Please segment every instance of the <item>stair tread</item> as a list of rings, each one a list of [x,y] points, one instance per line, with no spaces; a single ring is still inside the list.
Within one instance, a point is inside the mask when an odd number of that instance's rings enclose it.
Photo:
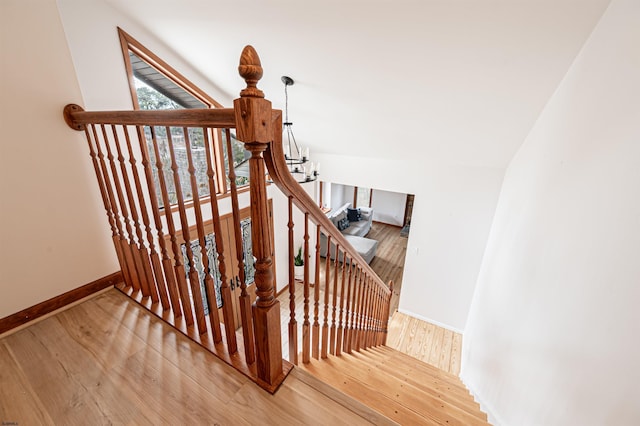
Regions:
[[[481,411],[478,405],[456,376],[448,375],[441,379],[430,376],[423,380],[418,370],[412,377],[407,377],[405,368],[399,374],[392,370],[390,363],[394,354],[385,350],[372,353],[371,348],[351,355],[345,354],[340,357],[331,356],[323,360],[313,360],[308,364],[300,366],[310,373],[345,393],[371,407],[389,418],[402,424],[408,424],[416,422],[432,424],[487,425],[486,414]],[[456,387],[447,382],[455,379]],[[458,383],[462,386],[462,390],[458,388]]]
[[[459,376],[440,369],[433,365],[391,348],[380,346],[373,349],[372,352],[379,351],[378,353],[384,354],[390,359],[401,361],[406,365],[410,365],[423,371],[450,381],[457,384],[466,390],[466,387],[460,379]]]
[[[365,380],[369,379],[370,383],[382,386],[387,385],[387,389],[394,394],[399,401],[406,401],[409,407],[413,406],[410,401],[416,402],[415,395],[420,395],[425,408],[451,408],[453,417],[465,419],[470,415],[486,421],[486,415],[479,414],[479,408],[470,394],[466,390],[464,395],[450,395],[449,389],[446,384],[439,389],[435,389],[427,385],[416,385],[416,381],[401,375],[396,375],[392,369],[385,370],[374,364],[361,360],[354,362],[349,355],[335,359],[335,363],[348,363],[342,367],[349,370],[345,373],[355,377],[357,372],[364,370],[369,374],[359,375],[358,379]],[[379,376],[383,377],[383,379],[374,380]],[[448,398],[442,398],[443,393]]]
[[[459,378],[459,377],[441,370],[436,367],[399,352],[393,353],[381,353],[371,349],[357,353],[362,356],[371,358],[373,362],[384,365],[389,364],[395,366],[403,367],[403,371],[417,371],[456,388],[462,390],[465,394],[469,392],[466,387]]]
[[[453,391],[446,382],[441,383],[437,381],[431,380],[421,375],[417,375],[408,374],[394,366],[375,362],[370,365],[383,372],[390,375],[401,381],[448,403],[453,404],[465,411],[486,420],[486,414],[482,413],[478,404],[467,390],[460,392]],[[363,355],[357,354],[353,357],[360,357]]]
[[[426,420],[418,414],[402,406],[397,405],[391,400],[365,384],[346,376],[341,372],[317,366],[324,361],[312,361],[303,367],[312,374],[335,387],[346,394],[351,396],[400,424],[420,424],[439,425],[438,421]]]

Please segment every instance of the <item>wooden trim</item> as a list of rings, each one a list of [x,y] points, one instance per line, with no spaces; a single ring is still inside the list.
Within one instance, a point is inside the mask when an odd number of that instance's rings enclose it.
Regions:
[[[117,29],[121,44],[123,57],[129,78],[132,98],[136,109],[139,109],[135,87],[133,83],[133,74],[128,52],[130,50],[146,62],[186,91],[205,104],[215,108],[220,108],[223,106],[217,102],[180,73],[119,27]]]
[[[25,324],[32,321],[53,311],[61,308],[108,287],[113,286],[123,281],[122,271],[119,271],[67,292],[8,316],[0,319],[0,334]]]
[[[134,76],[129,54],[130,51],[155,69],[161,74],[198,100],[211,109],[221,109],[223,106],[205,92],[138,41],[119,27],[117,27],[130,90],[135,111],[140,109],[137,92],[135,85]],[[221,162],[224,157],[224,151],[221,142],[221,134],[219,129],[211,136],[214,142],[211,148],[215,153],[214,157],[216,160],[217,181],[219,192],[223,193],[227,192],[226,181],[224,178],[224,173],[219,172],[225,169]]]
[[[358,189],[364,189],[366,188],[355,186],[354,187],[354,191],[352,207],[355,208],[362,207],[357,205],[358,193]],[[366,205],[365,207],[371,208],[372,206],[372,202],[373,190],[372,188],[368,188],[369,194],[369,199],[367,207]]]
[[[226,192],[217,194],[217,201],[227,198],[231,197],[231,192],[227,190]],[[211,197],[208,195],[200,198],[200,202],[202,206],[211,202]],[[248,192],[250,188],[248,184],[237,189],[238,194],[242,194]],[[193,199],[185,201],[185,207],[188,209],[193,207]],[[177,212],[178,208],[177,203],[170,206],[172,212]],[[272,185],[269,183],[267,183],[267,186]]]

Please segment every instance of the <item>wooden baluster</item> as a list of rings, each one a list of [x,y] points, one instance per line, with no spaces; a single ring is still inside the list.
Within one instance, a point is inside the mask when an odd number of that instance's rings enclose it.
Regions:
[[[253,324],[251,313],[251,302],[250,297],[247,291],[247,285],[245,280],[241,280],[241,294],[239,298],[240,304],[240,312],[243,331],[243,340],[245,347],[245,358],[248,365],[252,364],[256,361],[255,354],[255,340]]]
[[[375,332],[376,326],[376,287],[372,277],[370,283],[370,287],[369,291],[370,295],[369,321],[369,325],[368,332],[366,336],[366,347],[372,347],[373,337]]]
[[[394,281],[390,281],[389,286],[389,293],[387,297],[386,306],[384,327],[384,331],[382,345],[386,345],[388,333],[388,326],[390,318],[391,313],[390,310],[391,301],[393,294]]]
[[[343,351],[351,354],[351,348],[349,340],[350,336],[350,325],[349,318],[350,320],[351,300],[350,302],[351,294],[352,280],[353,276],[353,272],[355,268],[355,263],[352,258],[349,267],[347,286],[347,291],[345,307],[345,314],[343,336],[342,335],[343,345]]]
[[[241,230],[240,213],[236,180],[236,176],[232,152],[231,139],[231,133],[229,129],[225,129],[228,165],[231,194],[233,224],[239,275],[238,278],[240,282],[241,292],[240,299],[241,321],[243,332],[243,339],[245,350],[245,358],[248,364],[255,362],[255,347],[253,323],[250,306],[250,297],[246,289],[245,265],[243,245],[243,238]]]
[[[380,288],[374,281],[373,290],[373,324],[371,336],[370,341],[370,346],[377,346],[377,340],[379,335],[380,325],[380,312],[379,308],[380,292]]]
[[[302,329],[303,345],[303,363],[310,363],[310,345],[311,343],[309,313],[309,294],[310,290],[309,285],[309,237],[308,226],[309,222],[308,218],[309,214],[305,212],[304,227],[304,279],[303,283],[304,289],[304,316]]]
[[[189,130],[185,127],[183,130],[188,166],[188,170],[190,177],[190,183],[192,191],[193,209],[196,221],[196,227],[204,274],[204,285],[207,303],[210,327],[212,331],[220,328],[217,302],[215,286],[211,272],[213,269],[209,263],[206,247],[206,237],[196,174],[196,170],[193,163],[193,156],[189,134]],[[193,277],[197,279],[198,288],[200,288],[201,281],[197,273]],[[208,129],[202,128],[203,135],[208,133]],[[211,152],[205,149],[207,158]],[[203,334],[203,329],[200,333]]]
[[[168,194],[166,182],[163,168],[163,164],[154,127],[150,127],[152,141],[156,162],[156,166],[163,203],[163,209],[166,220],[169,235],[174,259],[174,264],[173,269],[179,292],[182,305],[183,316],[188,327],[193,325],[194,321],[191,302],[185,276],[185,271],[182,260],[182,254],[177,241],[170,200]],[[159,223],[156,223],[157,228]]]
[[[368,317],[367,313],[368,303],[368,284],[369,278],[367,274],[363,280],[362,293],[362,303],[360,323],[360,331],[358,337],[358,347],[361,349],[366,349],[365,343],[365,339],[367,331],[367,325]]]
[[[259,58],[252,46],[245,46],[240,59],[239,71],[248,86],[240,92],[241,98],[234,100],[234,106],[238,139],[244,142],[246,149],[252,153],[249,161],[253,254],[257,258],[255,279],[257,299],[253,306],[254,324],[256,335],[257,369],[258,377],[271,386],[282,380],[283,374],[279,302],[275,296],[272,253],[269,227],[270,223],[266,192],[265,169],[263,153],[273,139],[271,103],[264,99],[264,94],[256,86],[262,75],[262,69]]]
[[[372,277],[369,277],[367,284],[367,293],[366,314],[366,330],[363,337],[363,345],[366,350],[369,346],[370,336],[372,327],[372,323],[373,315],[372,316],[373,308],[372,309],[373,302]]]
[[[224,247],[220,222],[219,208],[218,204],[216,178],[214,170],[213,160],[210,153],[213,152],[209,136],[209,132],[204,131],[204,139],[205,149],[207,153],[206,157],[207,167],[207,174],[214,232],[214,238],[216,246],[218,265],[220,273],[221,285],[220,289],[223,303],[223,307],[227,304],[231,306],[231,299],[222,292],[222,286],[228,287],[224,254]],[[210,312],[210,319],[212,326],[213,339],[215,343],[221,343],[222,337],[220,326],[220,321],[218,311],[216,306],[215,312]],[[216,290],[212,279],[211,283],[206,283],[206,285],[213,287],[214,295]],[[237,346],[235,339],[235,331],[232,342]],[[224,307],[223,310],[223,316],[228,324],[225,314]]]
[[[295,305],[295,276],[294,259],[295,255],[294,240],[293,204],[293,196],[288,196],[288,212],[289,216],[288,227],[289,279],[289,300],[290,316],[288,328],[289,336],[289,361],[296,365],[298,364],[298,338]]]
[[[369,290],[369,321],[368,332],[366,336],[366,344],[367,348],[372,346],[372,338],[374,333],[375,327],[375,286],[372,277],[369,284],[370,285]]]
[[[149,198],[155,226],[162,258],[161,264],[164,274],[171,304],[174,318],[179,318],[183,316],[183,308],[178,291],[178,287],[175,276],[175,272],[172,266],[165,240],[155,184],[153,177],[153,173],[151,169],[152,165],[143,128],[137,125],[136,130],[140,148],[142,155],[142,164],[147,184]],[[160,286],[162,275],[159,264],[155,260],[153,264],[158,280],[158,285]],[[155,135],[153,128],[149,128],[152,135],[152,144],[155,144]],[[150,245],[153,240],[149,225],[147,229],[149,237]],[[152,255],[152,260],[156,259]]]
[[[362,347],[367,350],[368,346],[368,338],[370,333],[371,327],[371,277],[368,277],[365,288],[366,294],[365,311],[364,309],[365,315],[364,328],[364,332],[362,336]]]
[[[327,358],[328,354],[328,326],[329,306],[330,284],[330,269],[331,243],[332,243],[330,234],[327,237],[327,252],[325,260],[325,278],[324,301],[323,321],[322,332],[322,343],[321,358]]]
[[[320,348],[319,350],[320,336],[319,314],[320,284],[320,248],[321,230],[320,225],[316,225],[315,266],[314,291],[314,319],[312,329],[312,357],[319,360],[319,356]]]
[[[127,219],[126,225],[130,240],[129,244],[134,258],[134,262],[138,271],[141,288],[143,295],[151,297],[152,304],[159,303],[158,294],[153,284],[152,286],[153,279],[151,273],[151,269],[148,254],[145,249],[143,254],[143,239],[138,216],[131,185],[129,178],[129,174],[126,169],[126,162],[121,147],[120,140],[118,135],[117,126],[113,125],[111,127],[114,143],[116,148],[117,158],[120,168],[128,203],[131,214],[131,220],[128,220],[128,214],[124,213],[127,207],[123,207],[123,213]],[[132,221],[136,231],[134,235],[131,225]],[[123,133],[127,135],[126,127],[122,126]]]
[[[380,287],[376,284],[376,306],[377,306],[376,310],[377,314],[376,315],[376,322],[374,338],[373,342],[373,346],[378,346],[380,343],[381,334],[382,326],[382,321],[381,319],[383,315],[381,308],[382,306],[381,300],[381,296],[382,296]]]
[[[126,237],[124,232],[121,233],[121,241],[127,262],[129,263],[129,272],[132,279],[134,290],[141,291],[144,298],[149,296],[142,287],[141,282],[141,265],[136,261],[133,248],[132,249],[133,234],[128,215],[128,210],[119,178],[115,161],[115,157],[111,149],[111,145],[105,125],[101,124],[101,131],[111,172],[111,178],[113,181],[117,198],[117,203],[114,199],[114,208],[117,209],[118,202],[120,207],[119,217],[126,231]],[[118,210],[113,211],[118,215]]]
[[[97,144],[97,139],[93,139],[91,135],[96,134],[95,125],[85,126],[84,129],[89,148],[90,156],[98,182],[99,187],[104,207],[112,233],[112,239],[116,252],[117,257],[127,284],[130,285],[130,280],[119,241],[119,233],[115,223],[115,217],[110,204],[111,191],[107,184],[105,184],[104,177],[100,170],[100,165],[98,161],[98,156],[93,146],[94,142]],[[90,126],[92,132],[88,131]]]
[[[336,243],[336,247],[334,263],[333,289],[332,304],[332,322],[330,332],[330,353],[335,356],[336,325],[337,296],[338,285],[339,269],[340,246]]]
[[[381,319],[382,315],[380,309],[381,304],[380,303],[380,298],[381,294],[380,291],[380,287],[374,280],[374,305],[375,309],[374,324],[372,336],[371,341],[371,346],[378,346],[378,340],[381,328]]]
[[[100,163],[102,174],[109,198],[110,208],[117,231],[118,238],[117,243],[119,246],[122,257],[122,261],[121,265],[126,284],[132,287],[133,291],[139,291],[139,284],[136,288],[137,282],[135,279],[135,272],[133,262],[129,245],[126,242],[123,232],[122,226],[120,221],[118,208],[114,194],[114,189],[111,184],[104,154],[101,149],[99,136],[95,126],[92,126],[94,139],[96,146],[97,153]],[[104,142],[108,147],[108,140]],[[101,127],[104,131],[104,126]]]
[[[362,272],[359,279],[357,295],[357,308],[356,315],[355,330],[353,338],[353,345],[356,351],[360,351],[360,339],[362,327],[363,299],[364,290],[363,292],[364,284],[365,274],[366,273]]]
[[[340,357],[342,350],[343,324],[344,303],[345,295],[344,297],[346,276],[347,264],[347,255],[346,250],[343,254],[342,272],[341,279],[340,296],[339,294],[340,301],[339,314],[337,331],[336,338],[336,355]],[[351,262],[349,260],[349,265]]]
[[[350,321],[348,333],[349,338],[347,344],[348,349],[349,353],[352,353],[353,347],[353,341],[355,334],[355,322],[356,318],[355,316],[357,308],[357,295],[358,283],[359,277],[361,273],[361,268],[356,264],[355,269],[353,282],[351,283],[352,287]]]
[[[375,313],[376,311],[374,326],[374,333],[372,337],[372,346],[378,346],[379,344],[378,342],[380,337],[382,312],[381,309],[381,289],[379,285],[374,282],[375,296],[375,304],[376,308]]]
[[[144,197],[140,178],[135,157],[133,150],[128,128],[123,126],[129,157],[129,161],[132,172],[142,218],[143,226],[138,226],[137,225],[138,239],[141,244],[141,249],[144,253],[144,265],[148,276],[157,290],[163,310],[169,310],[171,307],[168,297],[163,274],[158,254],[156,250],[146,204]],[[147,251],[142,230],[145,227],[149,250]],[[133,208],[131,209],[135,219],[137,214]],[[136,203],[131,203],[132,206]],[[149,265],[149,258],[151,262]]]
[[[189,262],[189,283],[191,288],[193,305],[195,309],[196,321],[196,325],[200,335],[207,333],[206,320],[204,316],[203,299],[198,275],[195,264],[195,260],[191,244],[191,240],[189,228],[189,223],[186,215],[186,211],[179,173],[179,168],[176,159],[174,147],[171,132],[171,127],[165,127],[167,137],[167,141],[171,163],[171,169],[173,173],[173,180],[176,194],[182,233],[188,262]],[[176,255],[182,257],[180,253]],[[168,211],[170,209],[165,206]]]

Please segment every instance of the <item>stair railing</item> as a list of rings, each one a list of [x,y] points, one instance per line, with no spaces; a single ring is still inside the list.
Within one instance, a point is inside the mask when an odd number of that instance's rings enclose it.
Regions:
[[[153,111],[84,111],[79,105],[66,105],[64,119],[72,129],[84,132],[124,281],[118,288],[157,316],[243,373],[270,392],[274,392],[293,366],[282,358],[280,304],[275,295],[272,237],[266,190],[266,172],[289,199],[289,259],[293,261],[293,229],[292,210],[294,205],[305,214],[305,259],[310,257],[309,222],[316,226],[315,271],[313,302],[313,326],[311,322],[309,262],[305,262],[302,336],[304,361],[333,354],[385,343],[391,292],[287,171],[282,144],[282,112],[271,109],[271,104],[257,87],[262,71],[258,55],[250,45],[242,51],[239,70],[247,85],[232,108]],[[242,248],[238,196],[230,143],[230,129],[236,129],[237,137],[249,152],[252,254],[255,259],[255,301],[252,305],[244,273],[246,260]],[[225,134],[232,210],[234,248],[223,235],[218,190],[225,178],[216,172],[225,158],[217,158],[212,145]],[[289,268],[290,318],[288,331],[290,360],[297,363],[297,337],[295,299],[296,282],[291,262]],[[206,176],[197,175],[195,166],[196,138],[206,153]],[[326,235],[334,252],[333,265],[329,255],[323,264],[320,258],[320,237]],[[178,166],[178,138],[187,163],[186,171]],[[233,306],[239,306],[240,332],[236,331]],[[240,271],[235,280],[241,291],[234,295],[232,268]],[[324,269],[324,282],[320,283],[321,265]],[[192,201],[188,202],[185,191],[190,191]]]
[[[340,356],[342,352],[350,352],[386,343],[387,330],[393,283],[387,286],[289,172],[285,158],[282,141],[282,112],[274,109],[272,116],[272,121],[274,140],[265,151],[265,161],[271,179],[288,198],[289,202],[288,230],[289,234],[289,303],[288,342],[289,361],[297,365],[300,348],[303,363],[308,363],[311,357],[316,359],[327,358],[328,354]],[[304,215],[303,230],[304,274],[302,280],[296,280],[293,261],[296,251],[294,245],[294,204]],[[315,239],[314,256],[311,256],[309,223],[315,227]],[[296,310],[296,290],[300,286],[303,293],[302,310]],[[325,259],[321,260],[321,238],[327,239]],[[312,260],[315,272],[312,284],[310,277],[310,260]],[[302,336],[301,349],[298,340],[298,328]],[[313,285],[313,295],[309,294]]]

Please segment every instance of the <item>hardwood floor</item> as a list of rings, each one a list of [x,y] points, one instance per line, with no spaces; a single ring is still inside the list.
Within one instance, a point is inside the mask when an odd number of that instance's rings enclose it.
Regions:
[[[379,243],[376,255],[370,265],[374,271],[378,274],[385,283],[392,281],[394,282],[393,296],[391,301],[390,312],[392,313],[397,310],[401,288],[406,252],[408,238],[400,235],[401,228],[390,225],[374,222],[372,228],[367,237],[378,241]]]
[[[462,335],[435,325],[398,312],[396,312],[390,321],[387,342],[388,346],[449,373],[459,376],[462,339]]]
[[[348,402],[339,403],[301,381],[294,370],[275,395],[270,395],[241,374],[149,313],[115,289],[0,339],[0,420],[5,424],[67,424],[71,425],[100,424],[278,424],[369,424],[377,416],[361,406],[358,414],[347,408]]]
[[[386,346],[381,346],[337,357],[331,356],[321,361],[312,360],[307,364],[302,364],[300,368],[327,384],[354,398],[366,406],[371,407],[391,420],[403,425],[449,425],[454,426],[487,425],[487,418],[459,378]]]

